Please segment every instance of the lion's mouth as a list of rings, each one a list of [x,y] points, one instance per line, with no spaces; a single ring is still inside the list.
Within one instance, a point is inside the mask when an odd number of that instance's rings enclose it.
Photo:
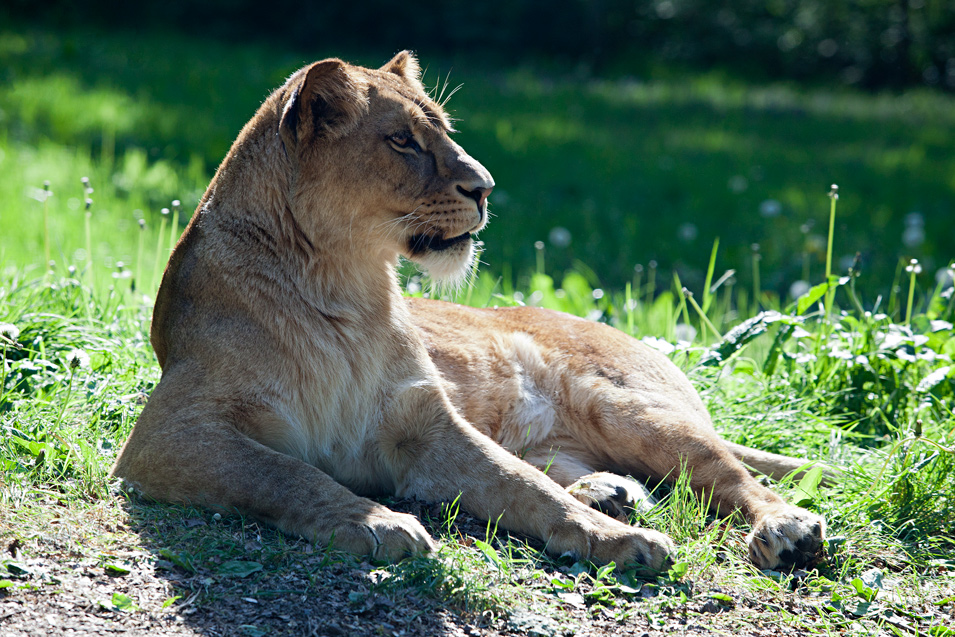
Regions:
[[[455,237],[445,239],[437,236],[421,234],[412,236],[408,241],[409,250],[412,255],[416,255],[428,252],[438,252],[446,250],[454,246],[471,240],[473,236],[469,233],[465,233]]]

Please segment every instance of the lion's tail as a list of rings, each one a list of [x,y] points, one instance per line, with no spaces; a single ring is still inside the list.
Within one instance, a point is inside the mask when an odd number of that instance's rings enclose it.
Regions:
[[[837,470],[813,461],[789,457],[760,450],[725,441],[724,443],[731,453],[752,471],[757,474],[763,474],[774,480],[779,480],[789,474],[794,474],[797,479],[801,477],[809,470],[817,466],[823,469],[823,483],[835,483],[838,474]]]

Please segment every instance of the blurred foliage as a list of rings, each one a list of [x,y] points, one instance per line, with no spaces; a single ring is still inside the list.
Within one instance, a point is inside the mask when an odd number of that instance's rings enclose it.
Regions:
[[[29,0],[8,0],[0,10],[0,17],[40,20],[58,27],[87,23],[108,27],[166,29],[228,40],[271,40],[296,47],[375,48],[390,50],[413,48],[430,55],[477,51],[496,60],[536,57],[598,73],[639,74],[656,65],[684,64],[696,67],[731,67],[759,78],[831,79],[870,88],[897,87],[926,84],[955,89],[955,0],[739,0],[712,2],[705,0],[562,0],[513,0],[476,3],[463,0],[446,0],[442,2],[369,0],[359,3],[308,3],[274,0],[266,7],[252,0],[211,0],[201,3],[179,0],[156,3],[133,3],[110,0],[94,2],[45,2],[42,14]]]
[[[863,302],[872,303],[876,292],[896,295],[900,259],[919,258],[929,283],[955,258],[955,234],[950,232],[955,196],[955,110],[952,96],[924,88],[872,95],[855,90],[742,81],[722,71],[655,74],[643,80],[576,77],[541,64],[497,67],[480,55],[422,56],[427,85],[465,86],[448,104],[460,131],[455,138],[496,177],[491,223],[481,236],[486,245],[483,268],[525,286],[528,270],[542,259],[549,273],[569,272],[580,260],[590,265],[603,286],[645,285],[655,277],[662,289],[677,271],[684,286],[701,293],[710,245],[722,239],[715,279],[731,267],[737,275],[726,280],[753,296],[757,264],[761,291],[793,298],[818,275],[825,256],[825,193],[833,181],[843,186],[833,266],[843,274],[859,251]],[[137,218],[158,227],[160,208],[179,198],[188,217],[235,135],[267,93],[304,62],[333,54],[369,66],[383,63],[393,51],[372,47],[362,52],[324,48],[297,49],[267,44],[233,44],[159,31],[0,29],[0,260],[27,264],[43,248],[42,219],[35,215],[46,207],[60,221],[51,228],[52,258],[65,263],[85,249],[79,175],[93,179],[94,215],[115,219],[115,231],[98,236],[92,252],[129,263],[152,262],[152,240],[139,251]],[[46,180],[52,185],[52,199],[37,192]]]

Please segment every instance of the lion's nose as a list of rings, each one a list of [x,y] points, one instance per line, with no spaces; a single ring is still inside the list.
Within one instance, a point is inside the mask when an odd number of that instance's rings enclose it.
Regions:
[[[470,190],[467,189],[459,185],[457,189],[461,194],[476,201],[479,211],[483,210],[488,196],[492,191],[494,187],[480,187]]]

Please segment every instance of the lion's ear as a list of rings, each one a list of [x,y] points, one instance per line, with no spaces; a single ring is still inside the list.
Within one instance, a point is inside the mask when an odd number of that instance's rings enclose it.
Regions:
[[[280,121],[280,132],[287,145],[294,146],[301,140],[313,137],[333,139],[345,134],[356,126],[368,107],[367,84],[356,74],[350,71],[348,65],[340,60],[334,58],[317,62],[310,66],[299,81],[291,83]]]
[[[400,52],[380,69],[381,71],[393,73],[421,88],[421,72],[419,62],[412,52],[406,50]]]

